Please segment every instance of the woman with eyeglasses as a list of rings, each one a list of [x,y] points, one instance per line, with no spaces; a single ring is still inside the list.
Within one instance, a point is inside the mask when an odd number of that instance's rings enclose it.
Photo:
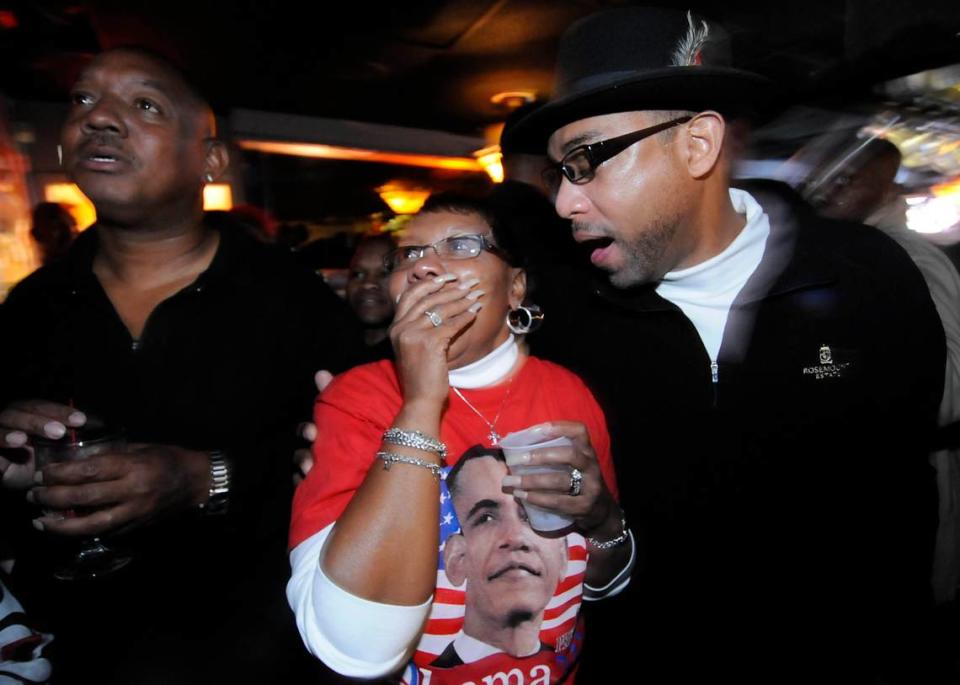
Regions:
[[[314,466],[295,496],[290,544],[293,573],[287,593],[307,648],[335,671],[354,677],[386,677],[409,683],[477,682],[519,669],[527,682],[572,682],[583,636],[580,602],[615,594],[627,584],[634,554],[633,540],[618,504],[607,430],[602,413],[584,383],[564,368],[527,355],[516,341],[542,318],[536,308],[524,306],[526,275],[503,241],[504,223],[490,202],[449,195],[433,197],[398,236],[398,247],[387,255],[390,295],[398,305],[390,334],[397,359],[365,365],[337,377],[318,400],[315,417],[319,437],[314,444]],[[522,458],[524,464],[561,466],[561,471],[510,476],[497,445],[503,435],[536,425],[543,440],[565,435],[573,445],[532,451]],[[544,536],[529,527],[524,502],[568,516],[574,524],[559,533]],[[482,452],[470,468],[456,463],[471,448]],[[456,489],[446,481],[451,467],[458,473]]]

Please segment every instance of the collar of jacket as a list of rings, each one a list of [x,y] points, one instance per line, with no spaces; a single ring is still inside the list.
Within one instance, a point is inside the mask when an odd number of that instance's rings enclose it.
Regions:
[[[839,276],[841,265],[831,258],[829,228],[813,211],[792,188],[780,182],[761,180],[739,181],[736,186],[750,193],[763,208],[770,220],[770,232],[761,262],[736,299],[735,306],[747,306],[771,297],[806,289],[827,286],[836,282]],[[677,308],[655,292],[656,284],[646,284],[624,289],[615,288],[606,281],[595,286],[595,295],[618,307],[637,312],[673,311]]]

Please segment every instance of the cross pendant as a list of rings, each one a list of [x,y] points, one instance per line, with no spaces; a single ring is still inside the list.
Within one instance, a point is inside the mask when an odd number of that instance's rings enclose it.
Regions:
[[[496,431],[491,429],[488,437],[492,445],[495,446],[499,444],[501,437]]]

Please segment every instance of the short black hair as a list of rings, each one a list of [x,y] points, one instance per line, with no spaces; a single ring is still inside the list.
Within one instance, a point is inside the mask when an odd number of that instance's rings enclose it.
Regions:
[[[494,241],[504,254],[507,262],[513,267],[522,267],[526,264],[522,252],[518,251],[508,226],[508,216],[504,207],[492,200],[492,194],[474,195],[452,192],[444,192],[429,196],[419,213],[424,214],[446,212],[461,214],[477,214],[490,226]]]
[[[506,464],[505,458],[501,449],[495,448],[485,447],[481,445],[475,445],[466,451],[448,473],[445,480],[448,490],[452,497],[455,493],[457,488],[457,480],[462,469],[466,463],[472,460],[485,457],[490,457],[502,463]]]

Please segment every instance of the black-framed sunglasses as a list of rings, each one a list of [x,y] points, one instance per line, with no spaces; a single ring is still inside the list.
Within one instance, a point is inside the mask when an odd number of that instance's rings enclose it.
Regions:
[[[571,182],[579,185],[587,183],[594,178],[598,167],[608,160],[622,152],[632,145],[646,138],[683,123],[690,121],[693,117],[688,115],[612,138],[576,147],[565,155],[559,162],[553,163],[543,170],[542,175],[547,186],[553,193],[557,192],[564,176]]]
[[[505,252],[498,247],[484,234],[466,234],[448,237],[429,245],[411,245],[398,247],[388,252],[384,259],[384,265],[390,271],[406,269],[412,266],[423,257],[428,249],[433,249],[439,258],[449,260],[461,260],[477,258],[482,251],[488,251],[504,260],[509,261]]]

